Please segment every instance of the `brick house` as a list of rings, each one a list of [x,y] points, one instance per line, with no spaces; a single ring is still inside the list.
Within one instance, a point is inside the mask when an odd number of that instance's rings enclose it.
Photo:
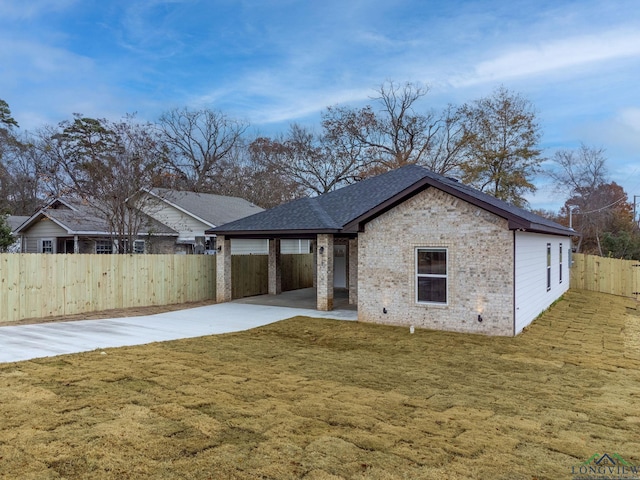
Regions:
[[[357,183],[318,197],[301,199],[225,225],[209,231],[218,235],[218,301],[230,301],[230,238],[269,238],[269,293],[279,293],[279,245],[282,238],[308,238],[315,241],[317,301],[318,310],[332,310],[336,276],[345,277],[350,303],[357,304],[359,321],[498,335],[516,335],[569,288],[569,270],[573,230],[497,199],[447,177],[435,174],[420,166],[410,165]]]

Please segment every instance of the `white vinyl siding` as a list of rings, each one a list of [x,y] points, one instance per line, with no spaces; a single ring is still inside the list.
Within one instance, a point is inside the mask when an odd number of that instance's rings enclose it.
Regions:
[[[178,242],[194,242],[196,236],[204,236],[204,231],[212,227],[211,225],[202,222],[183,212],[178,209],[160,201],[151,201],[142,205],[142,209],[147,215],[168,226],[179,233]]]
[[[268,239],[231,239],[231,255],[268,255]]]
[[[311,253],[311,240],[307,239],[281,239],[281,254],[306,254]]]
[[[32,225],[28,230],[23,233],[24,237],[23,247],[25,253],[42,253],[42,239],[56,239],[56,237],[64,237],[68,236],[66,230],[47,218],[43,217]]]
[[[563,251],[570,249],[570,238],[560,236],[546,235],[523,232],[515,232],[515,334],[519,333],[547,308],[569,288],[569,281],[557,282],[553,280],[547,290],[547,283],[548,275],[556,279],[560,277],[559,268],[562,267],[562,279],[569,279],[568,262],[563,261],[561,264],[556,257],[559,251],[560,242],[563,246]],[[547,244],[550,244],[550,266],[547,268]]]

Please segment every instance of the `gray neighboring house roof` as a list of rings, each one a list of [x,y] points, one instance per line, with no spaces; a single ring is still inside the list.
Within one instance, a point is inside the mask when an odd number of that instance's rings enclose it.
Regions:
[[[27,216],[24,216],[10,215],[6,217],[7,224],[8,224],[11,231],[13,233],[25,222],[31,217]]]
[[[162,188],[156,188],[146,191],[152,195],[160,199],[186,213],[212,226],[218,226],[264,211],[263,209],[242,198],[212,194],[173,190]]]
[[[113,233],[99,211],[93,207],[73,199],[64,198],[54,200],[44,207],[22,224],[16,233],[21,233],[26,230],[35,222],[43,217],[47,217],[62,228],[66,230],[68,235],[109,235]],[[178,232],[142,213],[143,219],[138,234],[143,235],[149,234],[167,236],[177,236]],[[55,208],[60,206],[64,208]]]
[[[427,188],[434,187],[508,220],[510,229],[569,236],[578,235],[574,230],[496,198],[450,178],[435,173],[419,165],[409,165],[356,183],[317,197],[300,199],[210,230],[205,233],[247,237],[292,235],[297,237],[322,233],[354,235],[363,230],[366,223]]]

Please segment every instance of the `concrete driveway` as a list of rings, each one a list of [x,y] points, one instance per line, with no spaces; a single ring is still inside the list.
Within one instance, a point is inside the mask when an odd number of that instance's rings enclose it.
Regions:
[[[357,320],[357,311],[337,310],[326,312],[310,309],[245,304],[231,302],[163,313],[154,315],[111,319],[89,320],[0,327],[0,363],[26,360],[105,348],[138,345],[156,342],[246,330],[296,316],[305,316],[346,320]]]

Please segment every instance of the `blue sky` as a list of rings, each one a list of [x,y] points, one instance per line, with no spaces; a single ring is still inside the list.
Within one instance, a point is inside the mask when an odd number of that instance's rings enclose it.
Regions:
[[[640,194],[640,6],[639,0],[537,0],[533,1],[377,0],[0,0],[0,98],[6,100],[22,129],[31,130],[69,118],[75,112],[98,117],[117,118],[136,111],[140,119],[153,120],[170,107],[210,107],[251,122],[252,133],[273,134],[285,131],[291,121],[318,126],[321,110],[334,104],[365,105],[383,81],[421,82],[431,88],[420,108],[439,110],[448,103],[461,104],[490,94],[499,84],[525,96],[535,105],[544,133],[542,147],[549,158],[557,148],[576,148],[581,142],[606,149],[610,175],[631,196]],[[537,179],[538,193],[530,197],[531,207],[556,209],[565,199],[552,191],[543,177]]]

